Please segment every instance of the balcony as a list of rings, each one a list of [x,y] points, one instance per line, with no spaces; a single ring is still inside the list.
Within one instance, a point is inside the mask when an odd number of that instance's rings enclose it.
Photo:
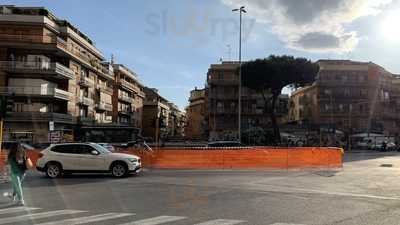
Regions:
[[[57,37],[55,40],[56,45],[57,43],[57,48],[58,48],[78,59],[80,60],[88,66],[95,70],[101,75],[106,78],[111,80],[115,80],[113,74],[102,65],[100,63],[97,58],[89,56],[86,52],[80,51],[75,48],[70,44],[61,38]]]
[[[70,100],[71,93],[67,92],[57,88],[36,87],[0,87],[0,91],[1,93],[5,93],[12,94],[16,96],[40,97],[47,97],[60,99],[65,100]]]
[[[79,96],[78,98],[77,96],[77,103],[83,105],[89,106],[94,104],[94,100],[83,96]]]
[[[97,84],[97,89],[98,89],[103,92],[111,95],[113,94],[113,88],[111,87],[107,87],[109,86]]]
[[[112,111],[112,104],[107,103],[103,102],[98,103],[96,105],[96,109],[99,111]]]
[[[132,103],[133,102],[133,98],[131,98],[131,97],[119,94],[118,97],[118,99],[128,103]]]
[[[5,120],[7,121],[16,122],[44,122],[53,121],[57,123],[66,123],[71,124],[73,123],[73,119],[71,115],[67,114],[57,113],[51,113],[45,112],[47,113],[37,112],[13,112],[8,114]]]
[[[95,83],[94,82],[93,80],[87,77],[81,77],[81,78],[78,82],[80,86],[89,87],[93,87]]]
[[[83,116],[79,116],[78,119],[79,124],[84,125],[93,125],[95,122],[95,118],[91,117]]]
[[[125,80],[120,80],[119,83],[121,86],[129,89],[137,93],[141,92],[140,91],[139,87],[138,87],[135,85]]]
[[[132,110],[128,109],[119,109],[118,112],[120,114],[130,116],[132,114]]]
[[[55,78],[64,79],[73,79],[74,75],[73,71],[59,63],[39,62],[32,62],[12,61],[0,61],[0,69],[3,69],[9,72],[16,73],[31,74],[35,74],[40,73],[42,76],[55,75]]]
[[[12,34],[4,34],[4,33],[0,35],[0,41],[3,42],[12,42],[10,43],[18,42],[30,44],[53,44],[57,42],[57,37],[53,35],[30,35],[22,34],[24,35]]]

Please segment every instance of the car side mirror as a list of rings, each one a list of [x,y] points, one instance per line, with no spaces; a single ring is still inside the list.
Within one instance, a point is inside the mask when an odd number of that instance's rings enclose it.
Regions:
[[[99,151],[93,150],[91,152],[92,155],[99,155],[101,153],[97,152]]]

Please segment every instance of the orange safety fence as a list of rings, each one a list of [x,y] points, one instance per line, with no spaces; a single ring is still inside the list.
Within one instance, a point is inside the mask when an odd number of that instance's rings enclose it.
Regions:
[[[151,152],[135,149],[124,150],[125,153],[139,155],[142,159],[143,167],[173,169],[291,169],[314,168],[337,168],[342,167],[342,160],[343,150],[339,148],[317,147],[276,148],[272,147],[255,147],[253,148],[215,148],[211,149],[203,148],[193,148],[189,149],[183,148],[161,148]]]
[[[144,167],[150,168],[169,169],[293,169],[316,168],[337,168],[342,167],[342,160],[343,150],[339,148],[317,147],[303,147],[285,148],[263,147],[255,147],[251,148],[160,148],[151,152],[144,150],[131,148],[118,151],[120,152],[140,156]],[[28,151],[28,155],[35,165],[38,158],[40,150]],[[7,151],[1,151],[0,156],[0,170],[5,166],[7,158]]]

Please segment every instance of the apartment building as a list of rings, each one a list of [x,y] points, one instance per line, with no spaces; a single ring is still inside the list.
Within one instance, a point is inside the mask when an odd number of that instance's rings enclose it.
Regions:
[[[172,138],[177,138],[179,139],[184,137],[185,136],[184,132],[184,128],[186,123],[186,116],[184,112],[182,112],[176,104],[169,102],[168,104],[170,109],[170,113],[167,130],[168,128],[168,134],[167,138],[171,139]]]
[[[125,66],[120,64],[113,64],[115,79],[114,91],[113,100],[113,121],[117,124],[128,126],[132,126],[138,129],[138,131],[142,129],[142,125],[143,107],[145,96],[144,87],[138,79],[138,75]]]
[[[1,93],[7,95],[14,100],[13,110],[5,120],[5,139],[24,139],[29,142],[55,142],[66,140],[106,141],[104,137],[118,136],[126,139],[131,136],[132,131],[119,131],[118,126],[113,126],[113,89],[114,81],[113,66],[105,62],[104,56],[94,45],[92,40],[66,20],[59,19],[46,9],[39,7],[28,7],[0,6],[0,79]]]
[[[144,90],[146,97],[143,106],[143,123],[142,136],[150,138],[154,141],[158,141],[161,139],[165,140],[168,136],[168,130],[170,119],[170,106],[168,100],[163,97],[159,94],[157,89],[145,87]]]
[[[208,103],[209,137],[210,140],[237,140],[238,136],[238,92],[239,82],[237,73],[239,65],[237,62],[230,62],[226,61],[219,64],[212,64],[208,71],[207,80],[208,97],[207,101]],[[264,110],[264,100],[262,96],[254,91],[242,86],[242,109],[241,126],[244,133],[255,128],[265,128],[270,127],[270,119],[268,115]],[[279,125],[288,122],[288,95],[281,95],[277,103],[276,114]]]
[[[196,88],[190,92],[189,105],[186,109],[187,118],[187,122],[185,132],[186,138],[190,140],[208,140],[208,125],[206,95],[206,89],[198,89]]]
[[[316,81],[312,86],[303,88],[296,91],[291,95],[291,106],[290,121],[295,122],[308,121],[314,124],[326,126],[327,124],[340,130],[347,132],[376,132],[394,135],[399,134],[400,120],[399,78],[387,71],[382,67],[371,62],[359,62],[347,60],[319,60],[320,70]]]

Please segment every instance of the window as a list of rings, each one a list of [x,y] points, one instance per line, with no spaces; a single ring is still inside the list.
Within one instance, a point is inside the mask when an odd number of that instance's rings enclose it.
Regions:
[[[339,104],[338,109],[339,107],[339,111],[343,112],[344,110],[344,105],[343,104]]]
[[[72,154],[77,154],[78,145],[56,145],[58,146],[54,146],[51,150],[51,151],[59,153]]]
[[[368,93],[367,89],[361,89],[360,92],[360,96],[365,97],[366,97]]]
[[[218,73],[218,78],[219,80],[223,80],[224,78],[224,74],[222,73]]]
[[[78,150],[76,154],[91,154],[91,151],[96,150],[96,148],[95,150],[92,146],[86,145],[79,145],[78,149],[77,147]]]
[[[349,88],[345,88],[344,90],[344,94],[346,97],[350,96],[350,89]]]

